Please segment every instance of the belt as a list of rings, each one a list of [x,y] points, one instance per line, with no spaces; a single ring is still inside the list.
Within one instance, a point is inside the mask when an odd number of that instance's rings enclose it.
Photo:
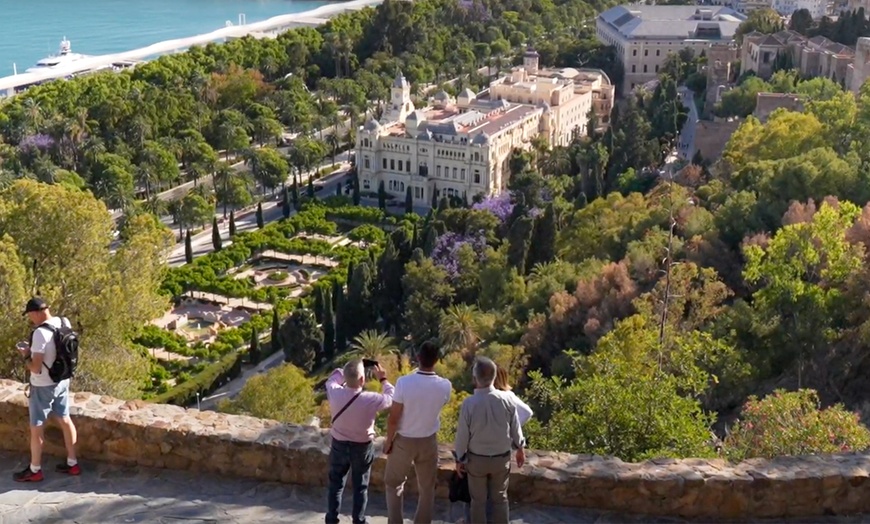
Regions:
[[[468,454],[470,455],[479,457],[484,458],[500,458],[509,457],[510,455],[510,451],[508,451],[504,453],[493,455],[485,455],[479,454],[472,452],[469,451]]]

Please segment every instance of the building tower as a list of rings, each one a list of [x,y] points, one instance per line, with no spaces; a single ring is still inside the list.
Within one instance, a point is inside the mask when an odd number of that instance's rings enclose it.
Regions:
[[[859,37],[856,45],[856,49],[853,64],[853,70],[851,75],[849,89],[857,96],[870,73],[870,67],[868,67],[868,60],[870,60],[870,38],[864,37]]]
[[[532,47],[528,47],[524,54],[523,61],[523,65],[525,70],[528,75],[536,75],[538,71],[539,65],[539,60],[540,56],[538,52]]]
[[[403,123],[408,115],[412,113],[415,109],[410,97],[410,84],[403,75],[401,71],[397,71],[397,75],[391,87],[391,99],[389,107],[384,112],[380,123],[398,122]]]
[[[707,59],[706,74],[707,80],[705,104],[703,112],[705,116],[711,113],[715,104],[719,101],[721,94],[727,90],[731,84],[733,71],[732,65],[737,61],[739,49],[733,44],[713,44],[707,51]]]

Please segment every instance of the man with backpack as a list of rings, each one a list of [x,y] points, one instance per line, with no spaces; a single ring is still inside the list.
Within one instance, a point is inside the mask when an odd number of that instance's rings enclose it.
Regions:
[[[31,456],[30,465],[22,471],[14,474],[13,479],[18,482],[38,482],[44,479],[41,464],[44,436],[44,428],[50,414],[54,414],[60,423],[67,452],[67,461],[56,466],[56,472],[79,476],[81,470],[75,456],[76,429],[70,417],[70,379],[75,371],[78,355],[78,338],[68,319],[52,316],[46,303],[41,297],[34,297],[27,302],[24,314],[35,328],[31,335],[31,341],[18,343],[18,348],[25,360],[27,369],[30,373],[29,403]]]

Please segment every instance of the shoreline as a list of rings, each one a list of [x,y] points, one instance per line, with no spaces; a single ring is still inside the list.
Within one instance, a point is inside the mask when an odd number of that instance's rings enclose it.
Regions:
[[[227,26],[214,31],[189,37],[162,41],[140,48],[117,53],[94,56],[79,60],[66,66],[40,72],[24,73],[4,77],[0,77],[0,98],[14,95],[16,89],[110,66],[115,63],[136,62],[168,54],[183,52],[194,46],[240,38],[256,33],[276,34],[303,25],[319,26],[330,18],[348,11],[358,10],[379,5],[384,0],[353,0],[330,4],[306,11],[276,16],[263,21],[242,25]]]

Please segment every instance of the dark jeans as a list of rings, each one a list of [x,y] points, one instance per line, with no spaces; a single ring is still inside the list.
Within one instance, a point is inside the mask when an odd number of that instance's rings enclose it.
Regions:
[[[325,520],[326,524],[338,524],[342,496],[348,471],[350,471],[353,487],[353,507],[352,516],[354,524],[366,524],[365,512],[367,504],[369,479],[374,456],[373,443],[359,443],[340,441],[333,439],[331,444],[328,495],[328,509]]]

